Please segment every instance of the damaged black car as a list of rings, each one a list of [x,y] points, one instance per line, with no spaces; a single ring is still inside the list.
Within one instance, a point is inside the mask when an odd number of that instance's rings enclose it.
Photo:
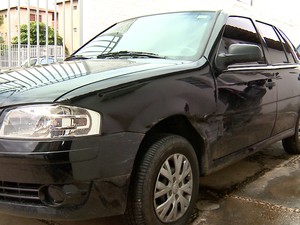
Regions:
[[[186,11],[138,17],[115,24],[92,39],[63,62],[47,65],[5,71],[0,74],[0,212],[22,216],[61,220],[77,220],[125,214],[129,224],[159,225],[166,224],[175,225],[186,224],[192,213],[198,195],[199,177],[213,172],[256,152],[269,144],[282,140],[284,149],[290,154],[299,154],[300,67],[295,49],[285,34],[278,28],[255,18],[219,11]]]

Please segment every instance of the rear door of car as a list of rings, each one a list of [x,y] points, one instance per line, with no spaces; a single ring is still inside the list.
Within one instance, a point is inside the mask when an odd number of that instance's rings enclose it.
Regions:
[[[266,55],[269,59],[270,63],[269,70],[273,70],[276,77],[276,85],[278,94],[277,111],[277,116],[276,121],[272,135],[282,134],[290,129],[294,129],[298,117],[300,98],[300,75],[299,66],[297,62],[297,56],[293,50],[288,40],[284,34],[275,27],[269,24],[258,21],[256,21],[256,24],[268,48],[268,51]]]
[[[212,145],[212,157],[215,160],[234,153],[240,150],[251,149],[250,147],[255,144],[270,137],[272,133],[276,118],[277,84],[276,70],[270,69],[265,56],[261,61],[236,64],[231,65],[227,68],[217,72],[218,99],[218,115],[220,115],[222,123],[218,139]],[[263,43],[261,37],[259,36],[252,20],[248,18],[233,16],[235,17],[229,17],[222,36],[218,50],[217,55],[228,53],[229,46],[233,44],[247,44],[256,45],[264,49]]]

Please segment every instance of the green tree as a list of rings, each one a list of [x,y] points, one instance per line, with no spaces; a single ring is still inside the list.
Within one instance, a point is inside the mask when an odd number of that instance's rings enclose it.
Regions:
[[[35,22],[30,22],[30,44],[33,45],[37,45],[37,23]],[[39,44],[41,45],[45,45],[46,43],[46,27],[45,23],[39,23]],[[28,42],[28,37],[27,35],[28,31],[26,23],[20,26],[20,36],[21,44],[27,44]],[[50,27],[48,27],[48,41],[49,45],[54,45],[54,29]],[[57,34],[57,45],[63,45],[63,38]],[[12,40],[12,44],[18,44],[18,38],[16,35]]]

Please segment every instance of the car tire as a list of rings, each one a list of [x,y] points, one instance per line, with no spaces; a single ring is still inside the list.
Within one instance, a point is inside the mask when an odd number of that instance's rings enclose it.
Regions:
[[[299,114],[296,125],[295,126],[295,132],[293,136],[283,139],[282,142],[284,149],[287,153],[296,155],[299,154],[300,154],[300,116]]]
[[[134,172],[128,199],[127,209],[125,214],[127,219],[128,224],[135,225],[161,225],[165,224],[174,225],[182,225],[186,224],[193,212],[195,203],[197,199],[199,182],[199,172],[198,159],[192,146],[187,140],[180,136],[173,135],[169,135],[160,138],[148,147],[146,153],[140,158],[140,162]]]

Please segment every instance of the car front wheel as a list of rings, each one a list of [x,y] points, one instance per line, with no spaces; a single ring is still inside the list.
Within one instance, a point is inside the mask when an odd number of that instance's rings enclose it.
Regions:
[[[182,225],[186,224],[192,214],[197,197],[199,181],[199,170],[197,157],[193,148],[187,140],[179,136],[174,135],[170,135],[162,138],[152,144],[147,150],[141,159],[136,171],[133,176],[130,193],[129,192],[128,208],[126,213],[129,224],[136,225],[160,225],[164,224],[175,225]]]

